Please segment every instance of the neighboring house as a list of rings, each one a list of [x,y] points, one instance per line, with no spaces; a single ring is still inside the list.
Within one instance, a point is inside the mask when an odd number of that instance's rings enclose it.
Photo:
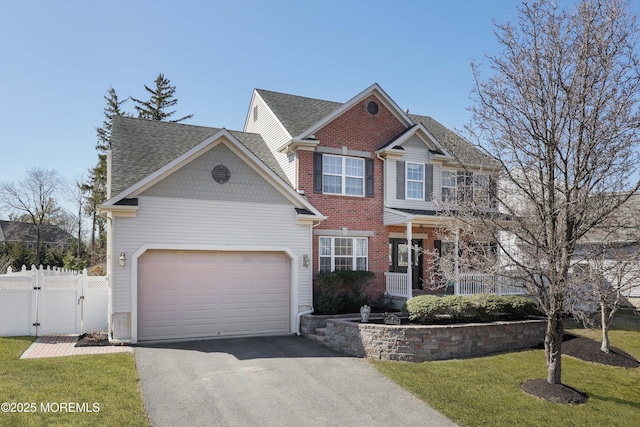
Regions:
[[[0,220],[0,243],[22,243],[26,249],[36,249],[37,231],[35,224],[24,222]],[[40,234],[42,247],[46,249],[55,249],[68,250],[75,239],[71,234],[54,225],[42,224]]]
[[[110,278],[110,332],[112,340],[133,343],[145,340],[272,334],[296,332],[298,316],[313,309],[313,279],[318,272],[345,269],[373,271],[377,277],[369,292],[373,297],[386,291],[406,298],[421,289],[432,266],[417,251],[411,254],[406,241],[425,249],[440,248],[436,233],[443,220],[434,202],[453,192],[457,183],[481,180],[491,170],[492,162],[468,143],[431,118],[405,113],[376,83],[343,104],[260,90],[254,90],[243,132],[122,117],[114,118],[108,165],[108,201],[100,207],[109,216],[107,273]]]
[[[415,293],[420,293],[431,284],[433,264],[418,251],[408,250],[407,242],[426,250],[442,249],[437,229],[444,224],[436,202],[449,197],[461,182],[471,186],[486,179],[495,166],[490,159],[464,140],[430,117],[409,114],[401,109],[376,83],[345,102],[338,103],[261,90],[254,91],[243,130],[261,134],[285,173],[290,184],[328,219],[313,229],[313,273],[342,269],[369,270],[377,274],[371,295],[378,295],[386,291],[392,295],[409,298]]]
[[[629,302],[635,306],[640,308],[640,194],[635,193],[614,213],[610,219],[592,230],[582,239],[577,243],[574,257],[576,262],[580,263],[581,258],[589,258],[593,253],[597,253],[596,261],[589,259],[581,264],[591,264],[591,268],[598,268],[602,270],[605,278],[623,290],[622,294],[626,296]],[[614,194],[610,197],[620,197]]]

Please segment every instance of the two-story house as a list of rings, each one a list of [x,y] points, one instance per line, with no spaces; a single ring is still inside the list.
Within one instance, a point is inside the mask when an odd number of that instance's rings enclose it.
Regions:
[[[243,132],[217,128],[115,116],[107,161],[107,200],[100,208],[107,216],[107,272],[110,281],[109,330],[111,340],[121,342],[278,334],[298,332],[299,318],[313,309],[313,280],[318,272],[345,269],[374,271],[377,279],[369,291],[372,297],[387,292],[407,299],[429,279],[430,262],[417,251],[410,252],[407,242],[422,248],[438,248],[436,228],[442,224],[435,201],[455,191],[456,184],[476,173],[480,177],[489,163],[470,145],[432,119],[405,113],[376,83],[343,104],[260,90],[254,91]]]
[[[439,213],[437,203],[454,193],[461,182],[472,187],[485,179],[495,166],[490,159],[464,140],[430,117],[411,114],[401,109],[376,83],[345,102],[339,103],[256,89],[253,94],[243,130],[260,134],[284,171],[291,185],[328,219],[313,228],[313,273],[345,269],[373,271],[377,276],[371,294],[378,295],[385,291],[394,296],[410,297],[415,293],[427,292],[434,279],[432,262],[421,250],[442,249],[437,230],[443,225],[443,218]]]

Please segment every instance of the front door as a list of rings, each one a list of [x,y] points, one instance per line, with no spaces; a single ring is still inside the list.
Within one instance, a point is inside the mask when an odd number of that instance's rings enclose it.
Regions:
[[[422,239],[416,239],[412,240],[412,248],[409,250],[406,239],[392,238],[389,242],[389,272],[406,273],[409,263],[409,252],[413,258],[412,267],[412,289],[422,289],[423,268],[422,246]]]

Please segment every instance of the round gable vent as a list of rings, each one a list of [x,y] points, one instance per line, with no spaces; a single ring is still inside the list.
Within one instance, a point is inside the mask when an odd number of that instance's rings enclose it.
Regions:
[[[225,183],[229,180],[230,176],[230,172],[228,168],[226,166],[222,165],[218,165],[213,169],[212,174],[213,179],[220,184],[224,184]]]
[[[375,115],[379,112],[379,107],[377,103],[373,101],[371,101],[367,103],[367,110],[370,114]]]

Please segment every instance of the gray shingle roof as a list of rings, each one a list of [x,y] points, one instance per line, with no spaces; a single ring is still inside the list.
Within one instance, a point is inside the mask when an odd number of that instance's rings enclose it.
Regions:
[[[3,236],[5,241],[14,242],[36,242],[36,225],[24,222],[0,220],[0,236]],[[69,243],[73,241],[74,237],[57,226],[46,224],[42,224],[41,229],[41,241],[44,243]]]
[[[284,126],[291,136],[295,137],[309,128],[327,116],[340,107],[343,103],[322,100],[286,94],[259,89],[255,90],[262,98]]]
[[[321,100],[259,89],[255,91],[260,95],[287,130],[291,136],[295,137],[339,108],[343,103]],[[423,124],[442,146],[465,165],[477,167],[496,167],[495,163],[471,144],[432,118],[427,116],[409,114],[410,119],[415,123]]]
[[[436,139],[443,147],[461,163],[466,166],[495,168],[497,165],[493,160],[475,147],[469,142],[441,124],[437,121],[430,117],[411,114],[408,115],[414,123],[421,123]]]
[[[222,129],[215,128],[118,116],[114,118],[111,139],[112,158],[111,181],[111,198],[158,170]],[[228,131],[242,144],[261,160],[287,183],[286,176],[276,160],[262,139],[260,135],[234,131]]]

